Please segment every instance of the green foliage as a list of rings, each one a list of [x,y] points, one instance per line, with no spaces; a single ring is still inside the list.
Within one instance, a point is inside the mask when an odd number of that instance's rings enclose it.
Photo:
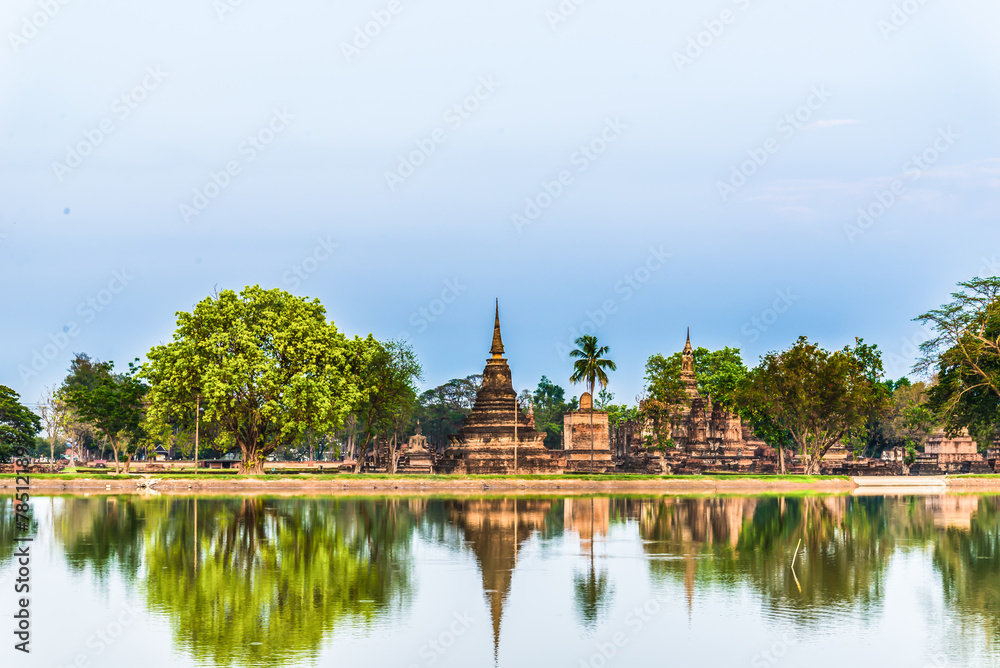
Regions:
[[[579,347],[570,352],[571,357],[577,358],[574,364],[574,371],[569,380],[574,383],[585,383],[592,396],[597,382],[603,389],[607,387],[609,380],[607,370],[616,371],[616,366],[613,360],[602,358],[609,353],[609,346],[598,346],[597,336],[585,335],[576,339],[575,344]]]
[[[545,446],[552,449],[562,449],[563,418],[565,414],[578,408],[578,402],[575,396],[567,403],[564,388],[551,382],[544,374],[531,397],[531,403],[534,414],[536,430],[545,432]]]
[[[916,371],[937,376],[937,383],[929,389],[929,408],[940,416],[949,435],[955,435],[964,428],[980,432],[986,427],[1000,424],[1000,277],[974,278],[958,284],[962,290],[952,294],[953,301],[914,319],[932,327],[937,335],[921,345],[921,357],[915,367]]]
[[[847,349],[831,353],[800,337],[793,347],[780,353],[772,352],[762,358],[761,364],[750,372],[741,386],[737,399],[740,404],[769,420],[778,428],[788,430],[802,456],[806,474],[819,473],[821,461],[827,450],[854,430],[863,430],[870,415],[881,410],[886,399],[877,379],[882,367],[870,355],[875,354],[867,347],[859,357]]]
[[[25,406],[21,404],[19,395],[7,386],[0,385],[0,461],[8,463],[18,448],[32,449],[35,444],[35,436],[41,429],[41,423],[39,417]]]
[[[398,442],[399,433],[409,421],[415,409],[417,398],[416,381],[421,378],[422,370],[412,349],[407,343],[394,341],[382,344],[370,336],[366,339],[353,342],[354,353],[353,358],[362,362],[355,365],[361,398],[353,412],[362,438],[357,457],[357,471],[361,467],[364,455],[376,437],[392,438],[393,444]]]
[[[694,372],[697,376],[699,393],[731,409],[735,407],[735,399],[738,386],[747,373],[739,349],[727,347],[720,350],[711,351],[703,347],[693,349]],[[682,366],[682,353],[677,352],[667,357],[657,353],[647,359],[645,377],[647,394],[657,400],[669,404],[683,403],[685,398],[680,378]]]
[[[657,354],[651,355],[646,362],[645,395],[640,405],[641,414],[651,429],[651,433],[647,438],[647,445],[661,450],[674,447],[673,441],[669,437],[672,421],[689,406],[681,378],[683,359],[681,351],[668,356]],[[737,389],[748,373],[742,361],[739,349],[727,347],[716,351],[711,351],[703,347],[693,349],[693,367],[697,378],[699,394],[741,414],[746,413],[736,400]]]
[[[609,422],[612,427],[617,426],[624,422],[638,422],[642,420],[642,413],[638,407],[624,404],[613,404],[615,395],[606,389],[602,389],[599,393],[595,405],[600,409],[608,412]]]
[[[144,426],[145,414],[144,401],[149,388],[138,378],[139,369],[130,363],[128,373],[114,373],[114,366],[112,362],[101,363],[83,355],[82,364],[71,367],[71,372],[59,390],[59,397],[70,408],[80,421],[88,425],[111,445],[115,459],[117,472],[120,459],[125,456],[126,472],[133,456],[149,444]]]
[[[446,446],[448,436],[457,433],[474,406],[475,399],[482,382],[482,375],[476,374],[460,379],[453,379],[438,387],[424,392],[419,396],[414,418],[420,420],[423,434],[434,447]]]
[[[377,350],[372,339],[347,341],[326,318],[326,312],[318,300],[306,300],[277,289],[267,290],[251,285],[238,294],[228,289],[199,303],[191,313],[179,312],[172,342],[152,348],[143,372],[150,381],[150,411],[153,418],[161,423],[179,411],[191,411],[199,396],[206,420],[217,422],[221,431],[229,435],[242,452],[241,472],[262,472],[265,458],[277,449],[298,441],[307,429],[325,432],[339,428],[353,408],[370,393],[358,386],[355,375],[368,365]]]

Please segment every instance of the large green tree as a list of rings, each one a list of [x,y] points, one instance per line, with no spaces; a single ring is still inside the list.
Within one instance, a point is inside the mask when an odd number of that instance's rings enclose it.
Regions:
[[[828,450],[855,430],[863,429],[870,412],[881,409],[880,402],[885,401],[885,396],[873,383],[865,363],[848,350],[829,352],[810,342],[803,335],[789,350],[770,353],[762,358],[760,365],[751,370],[738,391],[737,401],[760,414],[779,428],[788,430],[800,453],[806,474],[819,474],[822,459]]]
[[[1000,277],[974,278],[958,284],[961,290],[952,294],[953,301],[916,317],[917,321],[932,328],[936,335],[921,345],[921,356],[915,367],[915,371],[937,376],[937,383],[928,390],[930,408],[941,417],[948,432],[953,435],[965,428],[975,431],[1000,423]]]
[[[25,406],[21,404],[19,395],[7,386],[0,385],[0,461],[8,463],[21,447],[30,450],[34,448],[35,436],[41,429],[41,423],[39,417]]]
[[[93,374],[86,382],[79,382],[72,376],[68,377],[59,391],[59,395],[79,419],[89,425],[111,445],[115,460],[115,472],[119,474],[121,458],[125,457],[125,472],[128,473],[132,457],[148,443],[144,426],[145,414],[144,401],[148,388],[139,378],[139,369],[130,363],[129,372],[115,374],[113,362],[102,363],[94,361]]]
[[[363,395],[356,382],[357,355],[364,357],[365,345],[348,341],[326,317],[326,311],[319,301],[296,297],[284,291],[251,286],[238,293],[227,289],[198,303],[192,312],[179,312],[172,342],[152,348],[143,371],[150,382],[150,412],[158,420],[178,410],[189,411],[192,398],[199,399],[206,419],[217,422],[221,430],[229,434],[242,452],[241,473],[263,473],[265,459],[279,447],[298,441],[306,430],[326,431],[338,428]]]

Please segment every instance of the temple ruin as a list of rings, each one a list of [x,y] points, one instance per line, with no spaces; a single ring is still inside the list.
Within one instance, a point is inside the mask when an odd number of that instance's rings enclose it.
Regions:
[[[561,473],[566,469],[566,461],[560,452],[547,449],[544,445],[545,433],[534,430],[534,421],[519,407],[507,359],[503,357],[504,351],[500,328],[498,300],[497,300],[491,355],[483,371],[483,379],[472,410],[460,431],[450,436],[447,450],[437,459],[435,470],[441,473],[476,474]]]

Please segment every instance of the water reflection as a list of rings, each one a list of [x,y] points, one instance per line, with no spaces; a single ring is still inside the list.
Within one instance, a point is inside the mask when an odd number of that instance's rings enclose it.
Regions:
[[[504,618],[521,553],[529,542],[538,547],[532,558],[554,563],[570,554],[572,578],[567,604],[581,633],[593,636],[614,606],[622,571],[609,567],[608,544],[617,541],[634,544],[651,586],[673,586],[682,592],[689,616],[699,595],[750,590],[763,617],[804,630],[874,619],[883,613],[889,570],[899,555],[927,555],[949,614],[993,644],[1000,640],[1000,497],[971,495],[890,497],[814,496],[778,497],[412,498],[408,499],[288,498],[66,497],[56,503],[52,526],[68,570],[77,577],[89,572],[97,584],[117,576],[140,594],[149,610],[169,620],[173,646],[202,665],[283,665],[318,662],[338,631],[348,630],[362,639],[374,637],[379,624],[398,625],[408,620],[417,587],[415,545],[444,546],[475,562],[492,628],[492,658],[498,662]],[[0,564],[10,560],[9,527],[0,521]],[[532,601],[533,591],[519,592]]]

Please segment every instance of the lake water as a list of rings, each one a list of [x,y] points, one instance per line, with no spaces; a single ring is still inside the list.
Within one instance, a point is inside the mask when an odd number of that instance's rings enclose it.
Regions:
[[[31,544],[31,656],[15,653],[10,633],[1,652],[3,666],[283,666],[448,667],[773,666],[1000,666],[1000,496],[910,496],[422,497],[418,498],[95,496],[33,498],[37,537]],[[0,502],[0,614],[9,621],[16,607],[10,497]]]

